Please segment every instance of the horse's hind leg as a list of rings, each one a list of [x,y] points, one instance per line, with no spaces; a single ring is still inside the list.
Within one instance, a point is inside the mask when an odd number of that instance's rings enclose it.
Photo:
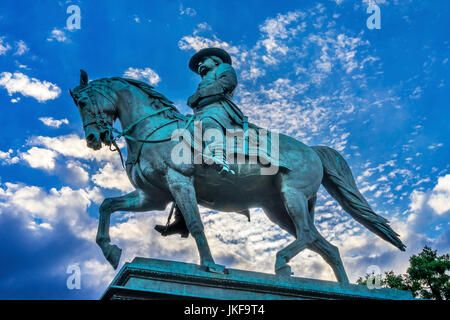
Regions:
[[[317,236],[316,240],[308,245],[308,249],[312,250],[322,256],[322,257],[331,267],[338,281],[341,282],[348,283],[349,281],[340,256],[338,248],[330,243],[317,232]]]
[[[283,201],[295,227],[297,239],[285,248],[277,253],[275,268],[276,273],[282,275],[291,275],[291,270],[287,263],[296,255],[306,248],[316,252],[321,255],[324,259],[332,268],[339,282],[348,282],[348,278],[341,260],[338,249],[323,238],[319,233],[314,225],[314,220],[313,220],[315,199],[313,197],[308,201],[303,193],[298,189],[284,185],[281,192]]]
[[[339,282],[344,282],[348,283],[349,281],[341,259],[338,248],[329,242],[319,233],[314,225],[313,225],[316,235],[316,240],[308,245],[308,249],[309,249],[321,255],[324,260],[331,266],[336,277]],[[310,214],[312,218],[314,215],[314,210],[316,199],[316,197],[312,197],[308,203]]]
[[[116,269],[120,260],[122,250],[118,246],[110,244],[109,227],[110,229],[110,216],[113,212],[120,211],[146,211],[154,209],[158,207],[155,203],[151,201],[148,195],[141,190],[136,190],[128,194],[120,197],[110,198],[106,198],[101,205],[99,211],[100,216],[99,219],[99,223],[96,240],[97,243],[100,247],[105,257],[115,270]]]
[[[309,213],[308,206],[308,201],[305,195],[298,188],[290,187],[284,183],[282,184],[281,192],[282,200],[295,228],[296,239],[286,247],[278,252],[276,256],[275,273],[279,275],[291,275],[291,268],[287,263],[295,256],[306,248],[309,244],[315,240],[315,236],[313,228],[313,221]]]

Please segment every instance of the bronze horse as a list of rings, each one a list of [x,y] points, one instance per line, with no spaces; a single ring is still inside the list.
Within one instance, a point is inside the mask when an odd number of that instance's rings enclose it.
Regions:
[[[262,208],[269,219],[294,236],[295,240],[276,254],[275,274],[288,276],[292,274],[288,262],[306,248],[318,253],[331,266],[338,282],[349,282],[337,248],[320,235],[314,224],[314,210],[317,192],[321,184],[334,197],[347,213],[374,233],[403,251],[405,247],[386,219],[376,214],[358,190],[350,169],[343,157],[336,151],[328,147],[320,146],[310,147],[291,137],[279,134],[279,155],[291,170],[280,170],[274,175],[260,175],[260,164],[230,164],[236,174],[223,176],[207,166],[190,164],[175,164],[171,158],[171,151],[180,142],[169,139],[172,131],[186,125],[186,119],[168,99],[144,82],[122,78],[105,78],[88,82],[87,74],[82,70],[80,85],[70,92],[80,112],[88,148],[99,150],[103,143],[110,146],[115,143],[113,123],[118,118],[124,131],[118,134],[125,137],[127,146],[127,160],[126,173],[136,190],[123,196],[105,199],[101,205],[98,231],[96,241],[101,248],[105,257],[116,269],[121,255],[121,249],[111,244],[109,235],[110,215],[117,211],[138,211],[164,210],[170,202],[176,203],[199,250],[201,265],[214,272],[223,272],[223,267],[215,264],[203,229],[198,204],[219,211],[240,212],[253,208]]]

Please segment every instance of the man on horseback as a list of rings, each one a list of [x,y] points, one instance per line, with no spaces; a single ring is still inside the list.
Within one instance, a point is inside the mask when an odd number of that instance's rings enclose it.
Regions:
[[[201,131],[205,132],[210,129],[215,129],[224,134],[226,129],[230,129],[237,125],[242,127],[246,121],[242,112],[232,100],[235,89],[238,83],[236,73],[233,67],[231,66],[232,62],[230,55],[224,50],[219,48],[205,48],[193,55],[189,62],[189,68],[194,72],[200,75],[202,79],[195,93],[189,97],[187,104],[193,109],[196,123],[201,124]],[[224,150],[225,139],[205,143],[205,148],[202,156],[213,161],[220,173],[235,174],[229,167]],[[158,225],[154,228],[163,235],[170,235],[178,233],[185,237],[189,234],[184,219],[175,206],[175,222],[166,226]],[[198,138],[194,134],[195,143],[203,147],[203,133]],[[242,213],[248,217],[248,211]]]
[[[189,98],[187,104],[193,109],[196,122],[201,124],[202,132],[206,132],[209,129],[215,129],[224,134],[226,129],[230,129],[237,125],[242,126],[244,122],[244,116],[242,112],[232,100],[235,89],[238,83],[236,73],[232,66],[231,58],[225,50],[218,48],[205,48],[196,53],[190,60],[189,67],[194,72],[199,74],[202,78],[195,93]],[[206,142],[205,151],[203,155],[206,158],[212,159],[217,166],[219,171],[234,174],[226,161],[226,155],[224,151],[224,144],[225,138],[220,141]],[[197,144],[202,145],[200,139],[202,139],[201,135],[195,138]]]

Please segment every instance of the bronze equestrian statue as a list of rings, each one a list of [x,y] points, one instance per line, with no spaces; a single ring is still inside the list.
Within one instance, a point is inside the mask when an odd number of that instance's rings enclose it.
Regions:
[[[218,211],[246,213],[251,208],[262,208],[269,219],[294,236],[295,240],[276,254],[275,274],[289,276],[291,272],[288,262],[301,251],[307,248],[321,255],[330,266],[339,282],[348,282],[348,278],[341,260],[338,249],[319,234],[314,224],[314,210],[317,192],[321,183],[347,213],[374,233],[403,251],[405,247],[386,219],[376,214],[358,190],[350,169],[344,158],[336,150],[323,146],[310,147],[295,139],[283,134],[279,134],[279,157],[284,166],[274,175],[261,175],[262,164],[238,163],[226,163],[217,158],[218,164],[210,166],[192,162],[177,164],[172,160],[172,152],[181,142],[171,139],[172,131],[192,128],[192,119],[180,114],[171,101],[144,82],[118,77],[100,79],[88,82],[87,74],[82,70],[80,84],[70,92],[80,112],[88,147],[97,150],[104,144],[117,147],[115,140],[121,136],[125,138],[127,146],[126,172],[135,190],[123,196],[105,199],[100,207],[99,227],[96,240],[106,258],[115,269],[118,265],[122,249],[110,244],[109,233],[110,215],[117,211],[141,211],[164,210],[169,203],[174,203],[183,219],[181,222],[195,239],[199,252],[201,265],[213,272],[224,272],[223,266],[215,264],[203,229],[198,204]],[[243,126],[243,117],[231,101],[234,85],[218,87],[216,92],[203,83],[189,101],[198,117],[211,119],[208,124],[215,127]],[[202,56],[191,68],[203,75],[202,81],[213,85],[221,75],[220,64],[225,63],[228,75],[232,75],[231,63],[219,55],[219,60],[208,62],[204,59],[212,56]],[[201,63],[209,64],[215,71],[206,78],[207,72],[200,67]],[[123,131],[119,131],[112,126],[116,119],[120,121]],[[217,169],[226,170],[225,174],[219,174]],[[207,102],[201,102],[207,97],[213,97]]]

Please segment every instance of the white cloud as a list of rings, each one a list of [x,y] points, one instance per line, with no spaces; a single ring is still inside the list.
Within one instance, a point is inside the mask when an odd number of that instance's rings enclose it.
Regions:
[[[271,38],[275,38],[277,37],[281,39],[285,39],[296,34],[303,27],[300,25],[298,25],[294,28],[287,28],[292,23],[298,21],[299,18],[305,18],[305,13],[298,11],[290,12],[283,14],[279,14],[274,18],[269,18],[265,20],[264,24],[259,27],[262,32],[266,34]]]
[[[71,227],[67,230],[71,230],[77,237],[90,240],[95,242],[96,220],[85,213],[87,209],[93,202],[98,203],[102,198],[99,188],[74,190],[69,187],[63,187],[60,189],[52,188],[48,192],[40,187],[6,182],[0,189],[0,209],[5,210],[15,215],[20,215],[32,229],[35,224],[35,219],[40,219],[40,223],[45,223],[43,231],[51,229],[53,225],[62,224]]]
[[[20,159],[16,156],[12,157],[11,156],[14,150],[10,149],[6,152],[4,152],[0,150],[0,159],[3,165],[4,164],[14,164],[18,163]]]
[[[250,68],[241,72],[241,79],[244,80],[255,80],[260,77],[264,76],[266,73],[267,72],[263,69],[255,67],[250,67]]]
[[[0,55],[5,55],[7,51],[11,49],[11,47],[8,43],[4,41],[4,37],[0,37]]]
[[[62,119],[60,120],[54,119],[51,117],[40,117],[39,120],[45,124],[47,126],[55,128],[59,128],[62,124],[67,124],[70,122],[66,119]]]
[[[2,72],[0,75],[0,86],[3,86],[8,92],[10,96],[15,93],[20,93],[24,96],[29,96],[34,98],[40,102],[44,102],[48,100],[52,100],[57,98],[61,94],[61,89],[56,85],[50,82],[46,81],[42,81],[35,78],[30,78],[26,75],[22,73],[18,72],[12,74],[8,72]]]
[[[196,28],[194,30],[193,34],[195,35],[201,32],[207,31],[211,31],[212,29],[210,25],[206,22],[202,22],[202,23],[197,24]]]
[[[55,40],[59,42],[64,42],[68,41],[68,39],[64,31],[56,28],[54,28],[51,32],[49,38],[48,36],[47,41],[51,41]]]
[[[421,87],[417,86],[419,87],[416,87],[410,96],[411,99],[419,99],[421,96],[423,91]]]
[[[126,77],[138,80],[147,80],[150,84],[155,85],[157,85],[161,80],[160,76],[153,70],[152,69],[147,67],[148,68],[142,69],[129,67],[124,73],[124,77]]]
[[[433,189],[429,199],[428,203],[438,215],[442,215],[450,210],[450,174],[448,174],[443,177],[439,177],[437,185]]]
[[[196,15],[197,13],[195,9],[188,7],[184,8],[182,4],[180,4],[180,8],[179,9],[180,15],[186,15],[192,17]]]
[[[185,36],[177,43],[180,49],[184,50],[195,49],[193,50],[198,51],[201,49],[209,47],[219,47],[224,49],[230,53],[237,53],[237,47],[232,47],[230,44],[215,37],[211,39],[200,36]]]
[[[29,51],[29,49],[25,42],[22,40],[21,40],[16,43],[17,50],[14,54],[14,55],[18,55],[20,56],[24,54]]]
[[[429,227],[433,225],[437,221],[444,219],[446,213],[448,213],[450,209],[450,174],[438,178],[438,183],[433,188],[426,191],[415,190],[411,193],[410,198],[409,210],[405,213],[410,213],[407,217],[407,222],[410,228],[418,233],[425,233],[429,231]]]
[[[73,161],[67,161],[66,166],[67,172],[68,170],[68,175],[65,176],[71,179],[71,183],[86,184],[89,180],[89,175],[87,171],[83,168],[79,162]]]
[[[433,150],[443,146],[443,143],[437,143],[433,144],[429,146],[428,145],[428,149]]]
[[[43,146],[49,149],[57,152],[66,157],[72,157],[78,159],[80,159],[113,162],[120,164],[120,159],[117,153],[111,151],[107,148],[103,148],[99,150],[95,151],[87,147],[86,141],[75,134],[71,134],[54,137],[38,136],[30,138],[29,143],[30,145]],[[123,143],[119,141],[118,146],[123,147]]]
[[[83,262],[81,268],[83,276],[83,282],[86,286],[86,287],[95,289],[104,287],[110,284],[116,274],[107,261],[100,261],[96,259],[90,259]]]
[[[274,18],[269,18],[265,20],[263,24],[259,26],[261,33],[261,39],[258,41],[253,49],[255,51],[261,48],[265,49],[265,53],[260,53],[263,62],[267,65],[275,65],[280,62],[280,58],[276,57],[278,55],[284,56],[289,52],[296,49],[289,46],[289,41],[297,36],[297,34],[304,31],[306,27],[306,21],[301,21],[307,16],[304,12],[298,10],[296,11],[292,11],[285,14],[279,14]]]
[[[55,168],[55,158],[57,155],[57,153],[51,150],[36,147],[32,147],[32,148],[25,152],[20,154],[21,158],[27,162],[31,167],[36,168],[41,168],[45,170],[51,170]]]
[[[411,211],[415,212],[420,210],[426,203],[427,198],[425,193],[414,189],[410,196],[411,201],[409,205]]]
[[[97,185],[107,189],[117,189],[126,192],[133,190],[133,186],[130,183],[127,175],[123,169],[116,169],[111,163],[107,163],[103,168],[100,168],[100,173],[93,175],[92,179]]]

